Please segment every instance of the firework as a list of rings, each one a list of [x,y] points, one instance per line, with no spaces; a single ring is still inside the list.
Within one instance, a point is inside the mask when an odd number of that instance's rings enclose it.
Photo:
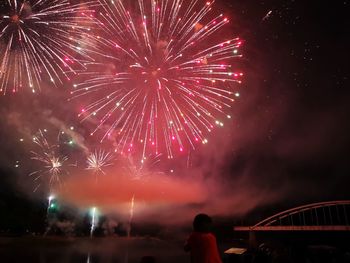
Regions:
[[[92,153],[87,157],[87,168],[85,169],[93,171],[94,174],[101,174],[99,173],[105,174],[104,169],[105,168],[109,166],[113,165],[113,161],[114,157],[112,153],[103,151],[104,150],[100,150]]]
[[[41,81],[46,80],[55,86],[65,80],[69,80],[69,73],[76,73],[75,66],[83,67],[82,61],[76,58],[78,56],[86,58],[85,46],[89,45],[88,37],[90,19],[88,10],[87,9],[97,4],[92,1],[88,1],[83,4],[70,4],[70,0],[2,0],[0,5],[0,92],[5,94],[10,88],[14,93],[23,87],[28,87],[34,92],[40,89],[40,85]]]
[[[60,149],[59,143],[50,145],[43,131],[39,130],[38,134],[33,137],[33,142],[39,147],[39,151],[31,151],[32,156],[31,159],[37,161],[42,165],[42,169],[33,172],[29,175],[31,176],[35,175],[34,180],[36,181],[45,176],[49,176],[49,188],[56,184],[61,184],[61,177],[69,173],[66,169],[68,157],[59,153],[59,147]],[[38,184],[34,191],[41,185]],[[49,199],[50,203],[52,201]]]
[[[135,195],[133,195],[130,202],[130,205],[129,218],[127,232],[127,237],[130,238],[132,222],[134,214],[135,199]]]
[[[212,2],[208,2],[202,7],[197,0],[138,0],[137,4],[126,7],[122,1],[113,1],[99,0],[102,10],[96,14],[97,23],[101,26],[102,33],[97,35],[95,40],[99,42],[99,53],[104,59],[96,70],[92,67],[84,81],[74,85],[73,98],[82,96],[87,99],[86,106],[81,111],[80,116],[84,119],[95,117],[100,121],[92,134],[103,128],[104,134],[102,140],[106,138],[115,139],[117,143],[116,150],[123,153],[133,152],[141,152],[144,159],[149,154],[165,153],[168,158],[173,158],[174,154],[195,148],[197,143],[208,143],[206,136],[217,126],[222,127],[225,118],[231,118],[228,112],[237,93],[233,84],[240,82],[240,78],[243,74],[234,70],[231,60],[240,56],[239,49],[242,43],[238,38],[230,39],[222,39],[221,29],[230,21],[222,15],[213,15]],[[105,66],[105,71],[100,73],[101,65]]]
[[[161,172],[156,170],[156,166],[160,161],[162,154],[157,154],[159,155],[151,155],[146,158],[144,158],[139,162],[135,161],[133,157],[130,155],[128,156],[126,161],[127,165],[123,167],[125,168],[124,169],[131,178],[136,179],[140,179],[145,178],[153,174],[159,174],[157,175],[164,174]]]
[[[50,195],[48,198],[47,215],[49,211],[49,210],[52,206],[52,200],[56,199],[55,198],[55,196],[54,195]]]
[[[90,212],[91,216],[91,221],[90,234],[90,238],[92,238],[94,230],[95,230],[97,222],[97,211],[96,207],[92,207],[94,208],[91,208]]]

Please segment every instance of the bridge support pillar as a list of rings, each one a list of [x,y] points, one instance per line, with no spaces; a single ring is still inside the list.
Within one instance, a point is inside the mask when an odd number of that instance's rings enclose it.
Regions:
[[[250,230],[249,233],[249,238],[248,242],[249,248],[250,250],[254,250],[257,249],[258,244],[257,246],[256,234],[255,231]]]

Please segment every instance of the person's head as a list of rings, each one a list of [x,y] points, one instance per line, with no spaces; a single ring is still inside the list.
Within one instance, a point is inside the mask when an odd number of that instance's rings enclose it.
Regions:
[[[199,214],[195,216],[193,223],[193,227],[194,231],[199,232],[207,233],[210,232],[212,223],[212,219],[206,214]]]

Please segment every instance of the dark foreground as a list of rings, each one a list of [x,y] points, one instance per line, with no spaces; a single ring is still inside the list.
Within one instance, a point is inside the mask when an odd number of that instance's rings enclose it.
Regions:
[[[0,237],[0,263],[7,263],[130,263],[152,262],[159,263],[190,263],[190,257],[183,250],[183,239],[167,241],[150,237],[134,237],[130,238],[120,237],[69,238],[65,237]],[[349,234],[344,232],[331,235],[304,233],[293,234],[289,233],[267,233],[263,235],[256,235],[254,238],[256,246],[250,250],[247,237],[241,239],[236,236],[219,240],[219,248],[224,263],[350,263],[350,241]],[[248,249],[244,254],[225,254],[224,251],[232,247],[244,247]],[[156,261],[142,261],[141,258],[151,256]]]
[[[45,238],[37,238],[30,237],[26,238],[0,238],[0,263],[84,263],[139,263],[144,256],[151,256],[155,258],[157,263],[162,262],[176,263],[183,262],[189,262],[189,256],[184,252],[179,244],[171,243],[152,238],[92,238],[53,238],[49,237]]]

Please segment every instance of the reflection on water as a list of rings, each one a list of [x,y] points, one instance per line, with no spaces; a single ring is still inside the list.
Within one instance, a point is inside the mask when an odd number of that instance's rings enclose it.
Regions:
[[[83,238],[66,239],[56,238],[0,238],[0,263],[15,263],[19,262],[32,263],[139,263],[142,257],[147,256],[151,256],[156,258],[157,262],[188,262],[190,257],[182,251],[182,245],[166,242],[158,239],[150,238],[93,238],[95,239]]]

